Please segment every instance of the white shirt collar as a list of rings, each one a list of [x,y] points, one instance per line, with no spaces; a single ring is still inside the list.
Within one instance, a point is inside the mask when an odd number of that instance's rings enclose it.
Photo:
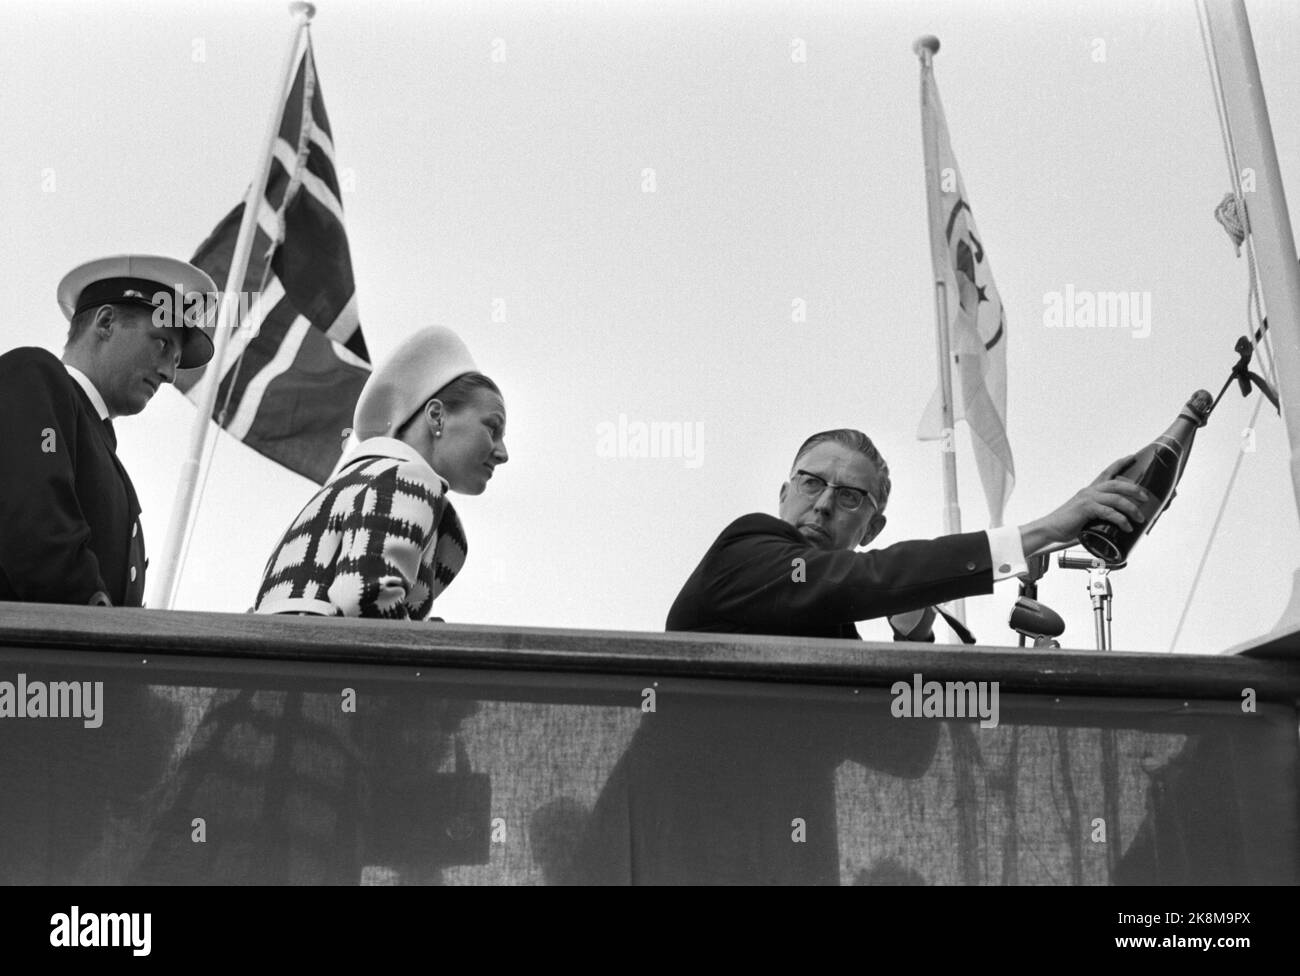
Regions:
[[[444,494],[449,490],[448,482],[429,465],[427,460],[410,445],[399,439],[387,437],[372,437],[365,440],[352,443],[347,447],[331,475],[331,478],[349,466],[365,458],[386,457],[416,463],[428,469],[441,483]]]
[[[65,369],[68,373],[78,384],[88,396],[99,415],[101,420],[109,420],[109,411],[103,398],[91,380],[77,368],[65,363]]]

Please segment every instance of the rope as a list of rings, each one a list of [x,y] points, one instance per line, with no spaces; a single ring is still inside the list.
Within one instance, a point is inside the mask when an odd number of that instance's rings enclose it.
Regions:
[[[1250,230],[1248,212],[1240,181],[1240,168],[1234,140],[1228,123],[1226,102],[1221,79],[1210,39],[1210,29],[1204,0],[1196,0],[1198,24],[1210,76],[1232,192],[1226,195],[1215,210],[1215,216],[1233,240],[1235,252],[1239,257],[1241,245],[1245,245],[1248,264],[1249,289],[1247,304],[1248,335],[1251,341],[1253,353],[1257,353],[1256,329],[1263,321],[1253,240]],[[1277,389],[1277,379],[1273,364],[1274,358],[1270,336],[1265,331],[1264,342],[1269,357],[1263,363],[1264,373],[1273,389]]]
[[[1236,148],[1228,122],[1226,103],[1222,83],[1210,38],[1210,29],[1204,0],[1197,0],[1198,24],[1210,75],[1232,191],[1226,194],[1215,209],[1214,216],[1230,237],[1237,257],[1241,257],[1241,247],[1245,246],[1248,266],[1247,327],[1252,360],[1260,353],[1259,342],[1261,335],[1268,355],[1260,357],[1263,370],[1273,388],[1277,388],[1271,339],[1264,325],[1264,312],[1261,301],[1253,238],[1250,229],[1249,214],[1242,188]],[[1188,615],[1246,452],[1243,447],[1238,453],[1168,650],[1174,652]],[[1257,399],[1248,429],[1253,430],[1264,400],[1262,393]],[[1235,376],[1234,372],[1213,403],[1215,408]]]
[[[1239,188],[1233,192],[1227,193],[1215,209],[1214,216],[1228,234],[1234,245],[1236,256],[1240,257],[1242,244],[1246,244],[1249,290],[1247,308],[1248,332],[1251,342],[1253,355],[1258,353],[1257,332],[1263,324],[1263,314],[1259,296],[1258,277],[1249,225],[1248,212]],[[1265,345],[1268,351],[1268,357],[1259,357],[1271,386],[1276,387],[1278,383],[1273,369],[1271,339],[1264,329]]]
[[[1240,249],[1246,238],[1248,229],[1247,224],[1247,216],[1239,206],[1236,195],[1230,192],[1226,194],[1213,213],[1215,217],[1229,235],[1234,244],[1236,256],[1240,257]]]
[[[1209,535],[1175,631],[1168,649],[1170,653],[1174,652],[1190,609],[1211,549],[1246,452],[1243,448],[1238,453],[1214,522],[1210,529]],[[1264,399],[1262,395],[1257,397],[1255,407],[1247,428],[1253,430]]]

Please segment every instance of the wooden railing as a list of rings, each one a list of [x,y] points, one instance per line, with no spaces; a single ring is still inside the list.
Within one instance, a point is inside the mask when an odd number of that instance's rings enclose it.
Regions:
[[[698,633],[656,633],[422,623],[0,603],[0,648],[153,655],[152,665],[163,668],[176,657],[245,659],[366,665],[395,665],[508,672],[516,670],[616,675],[647,674],[697,678],[886,687],[923,665],[927,678],[943,681],[998,680],[1004,693],[1093,695],[1111,697],[1239,699],[1242,687],[1252,687],[1262,701],[1300,702],[1300,658],[1019,649],[1006,647],[865,642]]]

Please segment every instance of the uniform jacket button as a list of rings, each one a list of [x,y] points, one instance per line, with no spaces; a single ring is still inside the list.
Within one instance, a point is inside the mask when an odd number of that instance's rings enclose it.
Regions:
[[[974,571],[976,568],[976,563],[973,561],[968,561],[965,568],[969,571]]]
[[[131,566],[129,577],[131,582],[135,581],[137,577],[137,570],[135,566]]]

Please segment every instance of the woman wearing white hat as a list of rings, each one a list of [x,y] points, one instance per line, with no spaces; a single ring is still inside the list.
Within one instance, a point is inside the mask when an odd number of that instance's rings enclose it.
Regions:
[[[340,711],[335,694],[264,688],[217,691],[170,790],[173,798],[132,880],[147,883],[358,883],[366,865],[387,866],[404,879],[438,877],[426,836],[438,826],[421,805],[432,771],[447,757],[467,704],[426,696],[373,695],[351,717]],[[504,445],[505,409],[498,387],[478,370],[461,340],[446,328],[424,328],[401,344],[367,381],[355,409],[354,443],[278,543],[267,565],[254,609],[260,613],[297,613],[416,620],[427,618],[435,598],[455,576],[467,554],[464,534],[446,492],[479,494],[508,454]],[[195,816],[212,825],[213,842],[195,845],[189,836]]]
[[[494,382],[479,372],[462,340],[447,328],[429,327],[406,339],[369,378],[356,405],[352,446],[346,450],[330,478],[294,520],[269,559],[254,609],[260,613],[297,613],[394,619],[426,619],[436,598],[462,567],[468,549],[460,522],[446,494],[448,490],[475,495],[482,493],[495,468],[509,459],[503,440],[506,418],[502,395]]]

